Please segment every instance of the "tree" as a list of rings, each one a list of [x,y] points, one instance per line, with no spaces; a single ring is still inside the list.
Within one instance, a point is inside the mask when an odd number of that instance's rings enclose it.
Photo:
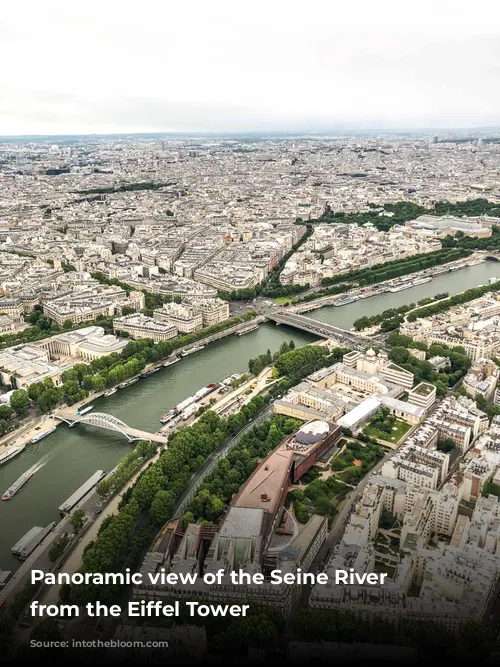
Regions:
[[[101,375],[97,374],[99,375],[93,375],[91,381],[92,385],[92,389],[95,391],[102,391],[106,386],[106,378]]]
[[[68,534],[64,533],[55,539],[52,545],[49,550],[48,555],[51,562],[57,561],[64,552],[69,542]]]
[[[41,393],[38,397],[36,404],[37,404],[37,411],[40,413],[45,413],[50,412],[53,408],[57,406],[60,400],[60,395],[57,389],[47,389]],[[71,396],[67,396],[68,403],[75,402],[69,400]]]
[[[324,495],[317,498],[314,503],[314,513],[324,516],[329,516],[333,513],[334,509],[330,500],[326,495]]]
[[[15,412],[20,416],[26,414],[29,408],[30,403],[30,399],[28,393],[24,390],[15,390],[10,399],[10,405]]]
[[[162,525],[171,517],[174,499],[170,491],[160,490],[155,495],[150,508],[150,516],[156,524]]]
[[[8,421],[12,416],[14,411],[13,410],[11,406],[6,404],[1,404],[0,407],[0,419],[2,419]]]
[[[451,452],[455,447],[455,442],[450,438],[444,438],[446,439],[441,439],[438,441],[437,448],[440,451],[446,453]]]
[[[73,528],[76,533],[80,532],[83,527],[85,520],[86,514],[83,509],[76,509],[73,513],[69,521],[70,524]]]
[[[99,483],[96,488],[96,491],[101,498],[106,497],[109,493],[111,489],[110,479],[106,478],[99,482]]]
[[[380,527],[388,530],[392,528],[395,522],[396,518],[391,512],[387,510],[383,510],[379,520],[379,525]]]
[[[390,358],[394,363],[399,364],[406,363],[409,358],[409,353],[406,347],[400,346],[396,346],[391,349],[390,354]]]

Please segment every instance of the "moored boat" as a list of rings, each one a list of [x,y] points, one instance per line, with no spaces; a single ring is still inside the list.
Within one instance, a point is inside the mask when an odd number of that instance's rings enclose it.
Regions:
[[[53,425],[51,428],[44,432],[34,437],[30,442],[30,444],[34,444],[40,441],[57,430],[57,426]]]
[[[178,414],[176,410],[172,409],[161,417],[160,420],[161,423],[164,424],[168,423],[170,421]]]
[[[259,326],[258,324],[254,324],[254,325],[244,329],[238,332],[237,333],[238,336],[241,336],[256,330],[260,327]]]
[[[91,406],[87,406],[80,410],[76,411],[76,413],[74,413],[78,416],[82,416],[93,410],[94,405],[89,405]]]
[[[183,352],[181,352],[181,356],[187,356],[194,353],[202,350],[205,346],[201,345],[203,346],[194,347],[190,349]]]
[[[141,376],[136,376],[120,384],[119,387],[121,389],[125,388],[139,381],[140,377]]]
[[[18,446],[12,447],[8,449],[0,455],[0,466],[6,463],[22,452],[25,446],[20,445]]]

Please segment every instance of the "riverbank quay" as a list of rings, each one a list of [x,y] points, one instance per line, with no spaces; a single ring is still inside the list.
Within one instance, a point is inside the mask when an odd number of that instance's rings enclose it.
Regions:
[[[97,470],[111,471],[135,447],[126,438],[117,433],[80,424],[72,429],[63,424],[49,436],[37,443],[26,447],[21,454],[0,467],[0,488],[5,491],[29,468],[39,462],[41,458],[48,457],[47,463],[9,503],[0,503],[0,568],[15,573],[22,563],[10,550],[34,525],[45,526],[60,518],[57,508]],[[237,374],[246,373],[248,360],[271,349],[276,350],[284,343],[293,339],[297,347],[315,342],[318,338],[301,331],[264,323],[256,330],[243,336],[230,336],[206,346],[204,350],[184,357],[177,363],[134,384],[107,397],[92,397],[85,402],[94,406],[93,411],[112,415],[135,428],[155,433],[162,425],[159,419],[187,397],[192,396],[202,388]],[[215,396],[215,392],[205,396],[199,404],[203,408]],[[188,424],[179,422],[180,427]]]
[[[0,593],[0,604],[9,602],[28,583],[31,569],[40,569],[46,571],[56,571],[62,568],[71,575],[81,567],[83,554],[88,544],[96,538],[101,526],[106,519],[117,511],[120,503],[127,490],[132,487],[143,472],[158,459],[167,446],[161,446],[154,455],[145,462],[132,476],[121,490],[105,499],[100,498],[95,492],[88,498],[85,504],[78,506],[86,511],[88,518],[83,530],[76,536],[59,560],[52,563],[47,555],[56,538],[71,529],[68,523],[70,517],[66,517],[55,527],[53,532],[23,564]],[[214,465],[234,447],[242,436],[267,416],[272,415],[272,408],[268,407],[231,439],[227,441],[207,458],[201,470],[196,472],[176,505],[176,513],[191,497],[205,476],[213,469]],[[248,382],[256,385],[252,390],[252,394],[245,395],[245,403],[260,393],[268,389],[271,384],[267,382],[272,369],[270,365]],[[45,604],[54,604],[58,602],[60,586],[45,586],[32,595]],[[248,388],[246,383],[221,400],[222,406]],[[210,408],[217,411],[218,403]],[[189,425],[195,424],[199,417],[193,420]],[[162,431],[166,434],[169,430],[167,426]],[[108,476],[112,475],[112,470]]]
[[[327,306],[344,307],[350,303],[349,299],[368,299],[387,292],[391,289],[397,289],[402,285],[415,283],[410,286],[417,286],[420,279],[434,278],[445,274],[474,266],[487,261],[484,255],[480,253],[475,253],[469,257],[447,264],[441,265],[410,274],[401,278],[387,280],[364,287],[353,287],[341,293],[327,295],[310,301],[301,302],[299,297],[295,302],[292,298],[288,303],[287,309],[298,314],[311,311]]]
[[[86,522],[81,532],[72,539],[62,557],[55,562],[50,561],[49,552],[55,541],[64,534],[73,534],[74,530],[69,522],[71,516],[67,516],[62,519],[15,573],[0,593],[0,604],[9,602],[19,593],[29,580],[29,575],[32,569],[40,569],[46,571],[54,571],[63,563],[66,570],[70,566],[76,571],[81,563],[81,558],[86,545],[95,538],[104,519],[116,511],[122,497],[149,465],[157,460],[169,444],[159,445],[157,452],[135,471],[122,489],[104,499],[99,496],[95,490],[73,509],[84,509],[86,516]],[[271,365],[240,386],[224,396],[210,408],[223,416],[224,409],[241,396],[242,400],[238,402],[238,409],[260,393],[269,388],[270,384],[268,380],[272,370]],[[166,437],[176,429],[167,425],[158,430]],[[195,417],[181,426],[190,426],[200,418]],[[105,477],[111,476],[115,470],[111,470]],[[69,566],[66,559],[70,561]]]
[[[54,419],[53,414],[34,417],[28,421],[19,429],[0,438],[0,454],[4,452],[9,446],[18,445],[26,446],[32,439],[38,435],[38,428],[48,429],[53,425],[57,426],[61,423],[60,420]],[[229,328],[200,339],[194,344],[197,347],[201,347],[235,334],[247,329],[251,325],[259,325],[266,320],[264,316],[257,316],[245,322],[239,323]],[[89,404],[94,400],[103,397],[110,388],[109,387],[98,391],[90,391],[87,397],[69,406],[68,409],[76,411],[80,408]],[[177,349],[174,354],[179,356],[193,348],[193,342],[183,347]],[[149,364],[143,369],[142,373],[152,370],[159,365],[157,361]]]
[[[4,453],[8,448],[15,446],[20,446],[24,447],[31,443],[34,438],[47,431],[57,424],[51,415],[42,415],[30,419],[20,427],[0,440],[0,455]]]
[[[386,311],[413,304],[417,305],[420,300],[427,299],[434,301],[435,295],[446,293],[450,296],[454,296],[469,289],[486,285],[500,278],[500,264],[496,261],[487,260],[453,271],[446,271],[430,280],[392,292],[386,291],[356,298],[351,302],[339,306],[321,305],[307,316],[340,327],[347,331],[351,330],[355,322],[361,318],[379,315]],[[370,335],[363,329],[363,335]],[[286,310],[291,310],[289,305]]]

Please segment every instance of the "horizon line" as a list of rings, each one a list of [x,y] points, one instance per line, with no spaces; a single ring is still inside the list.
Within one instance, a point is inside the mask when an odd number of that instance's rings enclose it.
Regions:
[[[480,132],[500,132],[500,125],[486,126],[440,127],[429,127],[423,128],[405,127],[397,128],[391,127],[383,128],[379,127],[367,128],[348,128],[324,130],[258,130],[254,129],[244,130],[211,130],[201,131],[175,130],[157,130],[137,132],[133,131],[105,132],[45,133],[0,134],[0,139],[63,137],[90,137],[135,136],[167,135],[180,136],[230,136],[253,135],[271,135],[280,136],[289,135],[293,136],[304,135],[332,135],[367,134],[375,132],[397,134],[408,133],[421,134],[441,132],[451,133]]]

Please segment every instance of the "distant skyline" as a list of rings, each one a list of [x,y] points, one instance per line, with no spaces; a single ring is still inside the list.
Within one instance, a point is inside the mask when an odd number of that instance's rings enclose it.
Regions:
[[[478,0],[472,5],[462,0],[424,0],[410,4],[392,0],[360,0],[347,6],[334,0],[233,2],[219,0],[179,3],[145,0],[130,10],[126,4],[115,0],[79,2],[19,0],[2,8],[3,63],[0,72],[0,136],[160,133],[323,133],[369,131],[477,130],[500,127],[500,4],[494,0]]]

